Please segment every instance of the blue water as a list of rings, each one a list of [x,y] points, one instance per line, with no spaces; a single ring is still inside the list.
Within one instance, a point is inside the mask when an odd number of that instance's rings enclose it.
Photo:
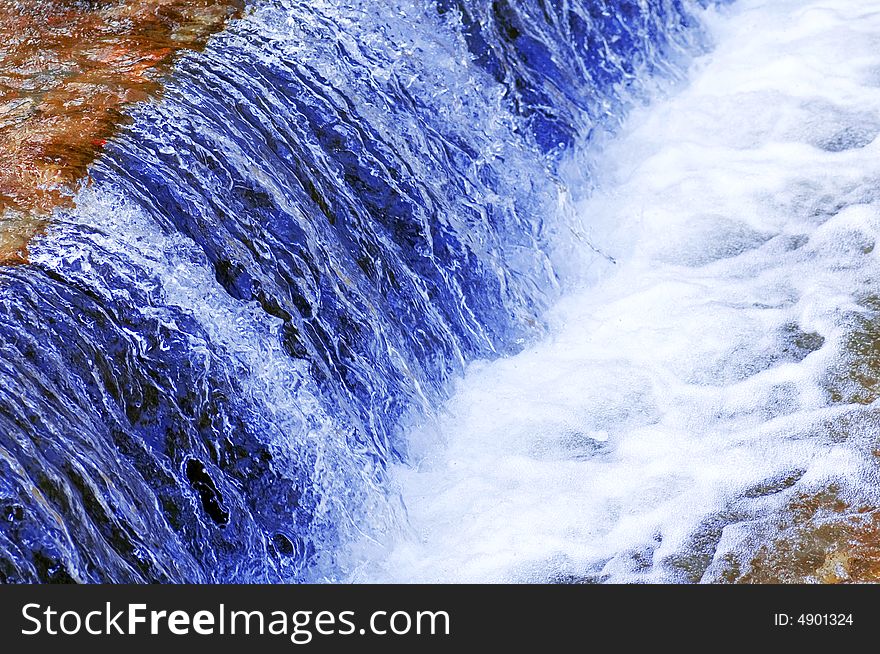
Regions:
[[[34,244],[31,265],[0,269],[0,581],[217,581],[228,582],[344,580],[362,562],[364,547],[406,528],[406,512],[387,478],[387,465],[407,459],[406,425],[437,408],[468,362],[514,354],[543,334],[545,312],[566,284],[558,254],[573,197],[589,179],[569,179],[559,164],[590,150],[661,82],[676,78],[704,44],[694,4],[680,0],[426,0],[375,2],[356,0],[262,0],[215,38],[204,53],[186,55],[178,64],[162,100],[135,108],[131,126],[108,146],[80,193],[76,210],[58,212],[48,234]]]

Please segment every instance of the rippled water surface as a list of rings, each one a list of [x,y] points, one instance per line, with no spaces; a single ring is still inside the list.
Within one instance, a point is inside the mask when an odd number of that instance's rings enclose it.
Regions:
[[[0,262],[0,292],[0,581],[29,581],[865,581],[877,578],[876,401],[880,385],[875,203],[880,7],[871,2],[623,0],[255,0],[241,4],[208,0],[1,0],[0,91]]]
[[[199,53],[180,53],[159,97],[124,109],[129,123],[106,142],[71,204],[56,204],[44,235],[30,242],[28,265],[0,268],[0,574],[6,581],[286,581],[352,578],[407,531],[409,521],[387,466],[411,458],[407,426],[434,412],[470,361],[512,355],[545,333],[544,315],[564,284],[557,270],[568,257],[555,244],[568,241],[573,202],[558,167],[562,153],[616,127],[630,107],[646,99],[655,85],[679,76],[690,55],[704,46],[694,7],[676,2],[367,2],[267,0],[252,3]],[[105,41],[120,44],[123,61],[152,61],[153,39],[174,41],[190,10],[225,17],[228,5],[199,2],[129,4],[121,2],[6,3],[3,20],[24,22],[33,38],[22,46],[28,66],[44,56],[68,68],[28,82],[45,85],[44,106],[32,115],[5,113],[12,134],[39,132],[47,119],[52,140],[74,159],[43,159],[31,138],[6,174],[39,163],[74,179],[98,151],[89,127],[137,96],[113,95],[106,114],[100,99],[119,82],[140,92],[139,66],[121,67],[85,38],[112,25]],[[57,190],[54,183],[16,178],[18,209]],[[41,20],[43,10],[73,17],[66,31]],[[95,87],[76,86],[80,67],[97,80]],[[71,120],[83,122],[83,129],[55,129]],[[144,84],[160,79],[143,69]]]
[[[411,437],[423,447],[416,460],[396,470],[416,533],[397,544],[382,578],[481,581],[841,582],[878,580],[877,344],[877,152],[880,7],[860,2],[751,1],[705,18],[715,48],[694,64],[686,90],[633,114],[621,135],[598,156],[599,190],[577,208],[583,231],[618,263],[598,260],[581,268],[583,287],[567,295],[551,312],[550,337],[515,357],[472,365],[442,417],[415,430]]]

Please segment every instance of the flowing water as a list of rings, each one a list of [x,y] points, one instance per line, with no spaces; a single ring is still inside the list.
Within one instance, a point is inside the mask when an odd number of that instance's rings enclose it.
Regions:
[[[862,2],[745,1],[723,15],[707,18],[716,48],[694,65],[687,89],[632,115],[622,135],[598,157],[599,190],[578,208],[582,231],[617,261],[584,268],[583,285],[553,308],[549,338],[514,357],[472,365],[440,419],[414,432],[421,449],[414,463],[396,470],[416,534],[395,549],[387,575],[395,579],[479,581],[519,580],[700,581],[836,581],[877,579],[877,473],[877,308],[880,151],[878,132],[880,6]]]
[[[73,199],[47,207],[17,206],[5,233],[30,241],[19,265],[0,268],[0,579],[7,581],[736,581],[873,579],[876,569],[873,410],[880,387],[880,302],[875,291],[875,140],[880,124],[871,99],[880,92],[880,7],[867,2],[739,1],[730,6],[672,0],[255,0],[205,44],[201,27],[146,103],[113,102],[114,122],[77,162],[92,162]],[[175,33],[164,12],[157,23],[128,52],[141,53]],[[22,167],[66,170],[64,162],[38,153]],[[213,21],[236,4],[202,1]],[[32,11],[36,4],[9,0],[0,11]],[[57,188],[36,179],[32,191],[41,198]],[[101,3],[70,2],[88,17]]]

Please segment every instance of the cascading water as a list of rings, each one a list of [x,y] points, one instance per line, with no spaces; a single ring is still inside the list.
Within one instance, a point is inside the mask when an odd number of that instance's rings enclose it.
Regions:
[[[706,28],[717,46],[692,69],[689,86],[674,97],[638,111],[595,161],[597,191],[578,207],[584,233],[616,259],[581,268],[582,289],[569,293],[551,312],[549,337],[515,357],[472,365],[443,414],[413,430],[414,465],[398,467],[397,477],[410,513],[414,536],[399,541],[385,565],[368,578],[418,581],[805,582],[877,581],[878,478],[877,465],[878,330],[877,179],[878,92],[880,7],[873,3],[745,0],[721,16],[706,14]]]
[[[32,241],[28,265],[0,268],[0,421],[0,574],[6,581],[258,581],[345,579],[364,557],[363,542],[385,543],[407,522],[387,478],[387,465],[406,458],[405,425],[432,411],[469,361],[513,354],[542,334],[544,312],[559,292],[551,245],[564,228],[568,194],[553,169],[560,150],[618,122],[631,104],[647,95],[652,73],[674,70],[699,45],[690,7],[679,2],[391,2],[266,0],[253,3],[201,52],[181,56],[160,100],[137,106],[130,125],[107,145],[71,209],[57,208],[45,236]]]
[[[769,534],[802,496],[825,492],[798,528],[859,510],[870,499],[829,483],[868,470],[858,429],[846,448],[816,426],[846,420],[868,424],[852,403],[874,399],[854,378],[830,380],[859,314],[870,266],[845,263],[855,250],[869,252],[871,218],[844,207],[870,195],[868,156],[879,122],[859,106],[868,85],[795,89],[782,82],[810,54],[807,39],[841,37],[821,29],[829,15],[840,30],[875,17],[850,1],[837,13],[790,0],[780,10],[749,0],[730,17],[685,0],[254,0],[200,51],[180,55],[160,97],[134,107],[130,122],[105,145],[75,197],[75,207],[57,206],[44,233],[28,243],[26,264],[0,268],[0,581],[631,580],[712,580],[761,573],[736,557],[773,541]],[[646,108],[712,40],[720,46],[681,95]],[[797,33],[773,52],[775,22],[798,15]],[[826,64],[857,76],[871,61],[845,66],[829,44]],[[788,179],[774,174],[787,155],[808,162]],[[851,53],[870,52],[868,32],[852,28]],[[819,172],[831,164],[849,167],[836,178]],[[771,21],[751,38],[752,22]]]

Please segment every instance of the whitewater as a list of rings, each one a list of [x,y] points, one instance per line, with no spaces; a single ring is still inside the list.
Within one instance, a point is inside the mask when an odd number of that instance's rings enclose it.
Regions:
[[[366,580],[440,582],[558,581],[663,582],[736,580],[753,566],[755,556],[800,535],[790,516],[804,498],[834,494],[833,508],[809,519],[827,523],[862,514],[877,502],[877,317],[880,150],[880,3],[862,1],[745,0],[702,16],[714,46],[694,62],[686,84],[631,114],[619,134],[594,155],[595,191],[578,205],[578,219],[564,240],[569,253],[571,288],[549,314],[549,336],[516,356],[473,363],[436,419],[423,421],[410,431],[408,461],[393,468],[393,479],[405,502],[410,528],[390,546],[384,562],[364,564],[357,574]],[[804,580],[846,580],[848,559],[827,554],[840,544],[829,543]]]
[[[175,28],[166,3],[119,2],[147,24],[156,19],[166,27],[148,34],[102,4],[14,1],[0,2],[9,45],[1,54],[14,107],[38,107],[44,86],[57,100],[53,113],[73,120],[62,124],[40,111],[17,113],[11,139],[20,146],[0,193],[50,204],[36,223],[6,210],[0,218],[0,247],[10,265],[0,266],[0,539],[0,582],[323,582],[368,577],[411,522],[400,501],[419,509],[395,478],[397,464],[419,457],[418,438],[407,428],[442,406],[469,363],[515,355],[547,334],[547,313],[571,278],[560,271],[596,250],[617,247],[594,229],[569,224],[575,192],[592,174],[562,175],[561,160],[589,152],[658,86],[673,82],[706,45],[698,14],[702,2],[672,0],[396,0],[378,3],[367,0],[211,0],[238,17],[211,28],[156,70],[150,98],[122,93],[99,114],[121,119],[107,124],[85,108],[118,87],[117,50],[160,53]],[[49,45],[65,66],[44,77],[46,17],[42,8],[79,20],[91,30]],[[100,68],[104,85],[83,87],[69,71],[92,75]],[[47,160],[35,133],[57,140],[58,158]],[[63,173],[50,188],[33,188],[34,180]],[[95,48],[90,33],[100,33],[107,48]],[[139,85],[139,62],[126,83]]]

